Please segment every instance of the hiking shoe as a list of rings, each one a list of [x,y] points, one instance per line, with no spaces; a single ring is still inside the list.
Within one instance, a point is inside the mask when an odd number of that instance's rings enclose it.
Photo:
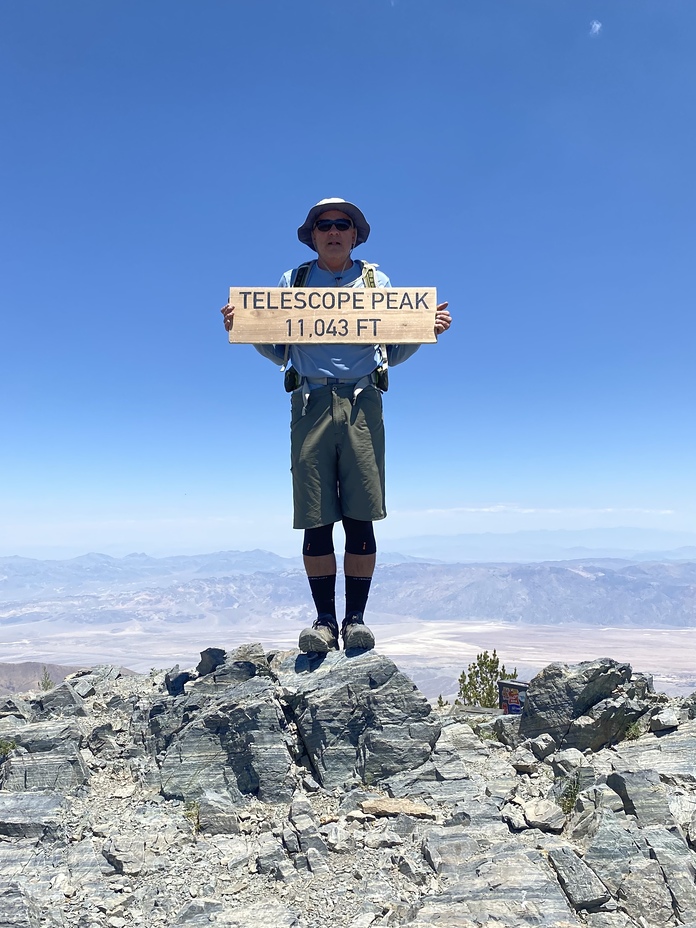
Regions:
[[[330,614],[320,614],[311,627],[303,630],[299,638],[299,649],[304,652],[325,653],[331,650],[338,650],[338,626],[335,617]]]
[[[375,639],[373,634],[369,628],[364,624],[362,612],[355,612],[346,616],[342,623],[341,634],[344,644],[344,650],[358,649],[367,650],[374,648],[375,644]]]

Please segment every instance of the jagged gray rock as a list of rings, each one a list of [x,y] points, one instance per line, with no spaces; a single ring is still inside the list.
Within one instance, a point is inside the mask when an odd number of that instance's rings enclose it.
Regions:
[[[200,676],[206,675],[214,672],[218,666],[224,663],[226,656],[225,650],[220,648],[208,648],[201,652],[201,659],[196,668],[196,673]]]
[[[0,792],[0,834],[10,837],[33,838],[39,837],[56,838],[61,830],[61,814],[64,804],[63,798],[59,793],[51,792],[45,793],[41,792],[23,793]]]
[[[187,800],[198,798],[207,791],[229,796],[235,803],[253,795],[264,801],[290,800],[294,789],[291,773],[291,739],[284,713],[269,679],[254,676],[242,683],[225,687],[224,694],[207,705],[173,737],[165,752],[160,768],[163,796]]]
[[[0,767],[0,788],[12,791],[30,790],[67,792],[78,788],[89,780],[89,772],[79,750],[83,737],[74,722],[51,721],[21,724],[14,728],[6,728],[4,736],[17,745]]]
[[[549,859],[557,873],[562,887],[575,910],[595,910],[609,901],[610,895],[605,886],[586,863],[569,847],[559,847],[549,849]]]
[[[611,702],[611,698],[619,686],[629,684],[633,669],[627,664],[622,664],[608,658],[573,665],[553,663],[537,674],[530,683],[519,726],[519,737],[532,739],[544,734],[550,734],[559,746],[597,749],[604,744],[609,743],[621,733],[625,714],[633,721],[633,714],[622,709],[623,702]],[[592,719],[592,723],[577,721],[585,716]],[[597,723],[602,726],[600,736]],[[601,744],[595,743],[605,737]],[[594,708],[597,714],[590,714]]]
[[[614,897],[630,871],[633,861],[647,858],[648,854],[646,845],[637,829],[629,829],[621,818],[605,810],[599,818],[597,827],[584,856],[584,861],[598,876]]]
[[[16,695],[0,698],[0,721],[6,718],[15,719],[21,719],[25,721],[30,721],[33,717],[33,711],[29,702],[21,697]]]
[[[177,664],[169,671],[165,675],[164,683],[169,695],[174,697],[183,696],[185,693],[185,684],[196,678],[193,674],[187,671],[182,672]]]
[[[564,746],[581,750],[598,751],[601,747],[621,741],[631,725],[647,712],[647,706],[637,699],[623,695],[618,698],[605,699],[593,706],[586,714],[572,720],[563,741]]]
[[[652,769],[657,771],[662,778],[679,778],[696,784],[696,718],[663,735],[648,734],[632,742],[623,742],[616,748],[616,758],[613,762],[616,769]]]
[[[78,695],[84,699],[99,693],[103,693],[110,683],[118,679],[122,674],[121,668],[110,665],[99,665],[87,670],[80,670],[67,676],[66,680]]]
[[[272,666],[283,689],[283,696],[293,714],[299,735],[315,778],[325,787],[336,787],[356,777],[367,784],[376,783],[398,772],[410,769],[427,760],[440,733],[441,726],[429,703],[406,676],[402,674],[390,660],[374,651],[348,657],[344,652],[331,652],[321,661],[314,661],[296,652],[277,657]]]
[[[653,732],[659,732],[677,728],[680,723],[680,719],[678,711],[674,708],[669,707],[662,710],[654,714],[650,719],[650,730]]]
[[[675,823],[672,816],[667,795],[657,772],[653,770],[638,770],[612,773],[607,780],[607,785],[619,795],[623,802],[625,812],[636,817],[640,825],[666,825],[674,827]]]
[[[50,718],[56,716],[86,716],[83,699],[67,680],[50,690],[32,703],[35,714],[38,718]]]
[[[15,884],[0,888],[0,928],[41,928],[41,917],[38,905],[28,898],[21,888]]]
[[[193,810],[197,815],[197,824],[202,832],[208,834],[235,834],[239,832],[239,821],[235,805],[228,796],[224,796],[206,789],[198,800],[197,807]]]
[[[696,857],[692,854],[676,831],[658,826],[651,826],[642,831],[651,855],[660,866],[665,882],[673,901],[674,912],[680,922],[696,921]]]
[[[689,721],[687,703],[652,694],[649,678],[620,671],[625,680],[609,693],[611,672],[587,684],[594,702],[571,719],[562,737],[545,732],[523,742],[518,719],[501,727],[509,746],[490,739],[497,726],[490,714],[434,710],[387,658],[375,653],[349,658],[339,654],[312,663],[295,651],[266,655],[257,643],[231,651],[207,649],[177,696],[166,695],[164,672],[135,678],[108,669],[68,679],[86,713],[73,715],[74,698],[54,702],[48,721],[19,696],[0,718],[0,782],[0,928],[48,928],[158,928],[211,926],[305,928],[377,928],[381,925],[451,928],[651,928],[694,925],[696,918],[696,780],[693,769],[696,720]],[[616,712],[625,714],[632,700],[640,711],[640,738],[608,748],[592,748],[606,738]],[[31,758],[45,770],[82,763],[85,779],[55,778],[58,789],[31,791],[42,778],[28,772]],[[567,679],[588,679],[587,665],[557,674],[557,704],[568,698]],[[649,732],[650,718],[675,711],[680,725]],[[581,731],[586,753],[567,745]]]
[[[552,736],[546,732],[533,739],[530,739],[522,745],[529,748],[539,760],[543,760],[551,754],[555,752],[556,748],[556,743]]]
[[[522,811],[528,826],[546,832],[560,833],[565,825],[565,816],[556,802],[541,798],[522,803]]]

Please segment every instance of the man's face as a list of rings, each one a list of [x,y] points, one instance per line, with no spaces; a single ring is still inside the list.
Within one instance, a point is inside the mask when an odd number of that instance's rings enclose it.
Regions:
[[[321,262],[331,269],[343,268],[350,260],[350,254],[356,240],[357,232],[349,216],[341,211],[332,209],[321,214],[315,222],[313,230],[313,240]],[[341,230],[332,224],[327,230],[320,227],[333,220],[349,221],[350,225],[347,229]]]

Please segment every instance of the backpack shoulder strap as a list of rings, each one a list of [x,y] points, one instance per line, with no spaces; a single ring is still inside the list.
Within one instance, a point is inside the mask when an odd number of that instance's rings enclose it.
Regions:
[[[377,285],[375,271],[378,265],[369,263],[361,259],[362,271],[362,276],[365,287],[375,288]],[[380,353],[381,359],[378,370],[386,371],[388,367],[388,363],[387,348],[386,344],[381,344],[377,346]]]
[[[310,261],[299,265],[293,272],[291,279],[290,286],[293,287],[299,288],[303,287],[308,278],[311,269],[314,262]]]
[[[363,260],[361,260],[363,282],[365,287],[374,288],[377,286],[375,272],[377,265],[375,264],[371,264]]]

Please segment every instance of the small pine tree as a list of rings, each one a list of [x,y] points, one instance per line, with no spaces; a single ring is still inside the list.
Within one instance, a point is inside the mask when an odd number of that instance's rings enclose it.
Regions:
[[[442,709],[450,705],[449,701],[444,699],[443,698],[441,693],[438,697],[437,703],[437,707],[441,709]]]
[[[38,682],[39,688],[43,691],[47,691],[53,688],[55,684],[50,675],[48,671],[46,666],[44,664],[43,669],[43,673],[41,678]]]
[[[504,665],[501,666],[495,648],[491,656],[487,650],[477,655],[476,661],[471,663],[468,668],[468,675],[464,670],[459,678],[459,698],[466,705],[479,705],[483,707],[494,707],[498,705],[497,680],[517,680],[517,672],[515,667],[512,673],[508,673]]]

